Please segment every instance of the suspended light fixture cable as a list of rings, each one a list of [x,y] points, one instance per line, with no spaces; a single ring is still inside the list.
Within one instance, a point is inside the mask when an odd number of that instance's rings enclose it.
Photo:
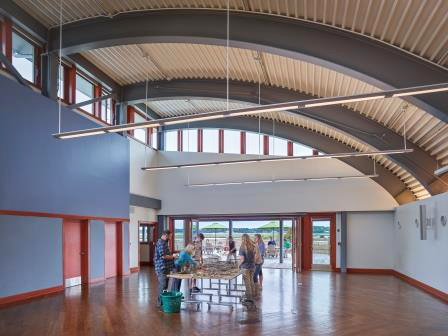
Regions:
[[[408,106],[406,105],[405,104],[402,108],[402,114],[404,119],[403,126],[403,134],[404,148],[407,149],[406,132],[406,120],[405,116],[406,112]]]
[[[258,114],[258,152],[260,158],[261,156],[261,116],[262,115]],[[257,67],[258,85],[258,105],[261,106],[261,79],[258,67]],[[260,60],[257,56],[257,58],[254,58],[260,62]]]
[[[229,109],[229,28],[230,8],[230,0],[227,0],[227,9],[226,26],[227,24],[226,31],[227,36],[226,43],[226,102],[227,112]]]
[[[147,112],[148,106],[148,79],[149,75],[148,73],[146,78],[145,93],[145,114],[147,118],[148,115],[148,110]]]
[[[60,88],[61,82],[62,70],[61,72],[62,66],[62,16],[63,0],[60,0],[60,14],[59,41],[59,59],[58,80],[58,90],[57,95],[58,95],[60,89],[62,92],[62,88]],[[61,132],[61,117],[62,99],[58,97],[58,130],[60,134]]]
[[[374,156],[373,159],[373,165],[374,167],[373,166],[374,170],[373,175],[376,175],[376,156]]]
[[[148,71],[146,75],[145,92],[145,117],[148,118],[148,85],[149,77],[149,73]],[[150,144],[152,140],[153,139],[149,139],[149,134],[145,128],[144,130],[146,133],[147,143],[145,146],[145,154],[144,152],[145,158],[145,165],[146,167],[147,156],[147,152],[146,154],[148,144]],[[152,133],[151,134],[152,136]]]

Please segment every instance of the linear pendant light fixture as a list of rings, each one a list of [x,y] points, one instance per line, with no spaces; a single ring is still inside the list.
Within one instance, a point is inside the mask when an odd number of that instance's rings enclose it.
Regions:
[[[229,110],[166,118],[155,121],[150,121],[112,126],[95,128],[76,131],[54,133],[53,136],[59,139],[65,139],[88,136],[132,130],[144,128],[153,128],[166,125],[178,124],[231,117],[282,111],[301,108],[310,108],[320,106],[326,106],[370,100],[425,94],[439,92],[448,91],[448,83],[428,85],[423,86],[376,92],[372,93],[338,97],[322,98],[274,104]]]
[[[293,161],[297,160],[308,159],[326,159],[335,158],[358,157],[368,156],[385,155],[403,154],[412,152],[414,149],[399,149],[397,150],[374,151],[366,152],[353,152],[306,156],[280,157],[276,157],[240,160],[197,163],[177,165],[158,166],[146,167],[140,168],[143,170],[150,171],[165,170],[183,168],[192,168],[214,166],[219,166],[237,164],[263,162]]]
[[[323,177],[298,178],[296,179],[282,179],[251,181],[227,182],[210,183],[198,184],[188,184],[184,186],[188,187],[199,187],[222,186],[235,185],[258,184],[271,183],[294,182],[317,181],[337,180],[354,179],[375,178],[380,175],[375,174],[370,175],[363,175],[345,176]]]

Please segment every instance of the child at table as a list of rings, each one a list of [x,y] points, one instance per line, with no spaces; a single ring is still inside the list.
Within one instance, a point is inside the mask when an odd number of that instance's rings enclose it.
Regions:
[[[191,257],[194,251],[194,247],[192,244],[188,244],[185,248],[184,251],[181,251],[179,257],[175,262],[175,267],[177,272],[181,272],[184,267],[186,266],[192,268],[196,267],[196,263]],[[182,279],[176,279],[175,289],[180,292],[181,283]]]

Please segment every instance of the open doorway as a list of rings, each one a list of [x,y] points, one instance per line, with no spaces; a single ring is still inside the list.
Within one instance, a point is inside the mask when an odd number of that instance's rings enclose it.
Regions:
[[[302,238],[303,242],[302,259],[302,270],[332,271],[336,269],[336,215],[333,213],[323,213],[321,214],[308,214],[302,218]]]
[[[314,219],[314,217],[311,221],[312,227],[312,270],[325,270],[329,271],[331,269],[330,264],[330,219]]]
[[[140,265],[146,265],[153,266],[153,262],[155,251],[155,245],[157,241],[157,222],[139,222],[139,261]]]
[[[238,250],[241,244],[241,238],[243,234],[247,234],[254,240],[256,234],[260,234],[266,249],[265,256],[264,267],[269,268],[292,268],[295,253],[293,228],[296,218],[292,217],[284,217],[280,216],[276,218],[246,216],[248,217],[238,216],[239,217],[195,218],[187,219],[191,222],[191,227],[185,231],[185,234],[190,233],[193,239],[198,233],[204,234],[205,238],[203,244],[203,253],[204,257],[217,257],[223,260],[227,260],[229,249],[229,238],[231,235],[235,243],[235,248]],[[181,220],[177,218],[171,220],[173,228],[176,228],[175,233],[179,235],[179,242],[183,240],[180,231],[182,229]],[[175,225],[178,220],[180,225]]]

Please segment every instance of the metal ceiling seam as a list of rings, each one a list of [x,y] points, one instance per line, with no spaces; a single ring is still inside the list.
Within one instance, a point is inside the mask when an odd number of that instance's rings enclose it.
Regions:
[[[35,9],[40,7],[37,6],[30,6],[25,3],[27,2],[15,0],[17,3],[26,9],[27,9],[32,12],[33,7]],[[298,17],[294,18],[293,16],[288,16],[281,13],[276,13],[278,14],[268,14],[271,15],[282,16],[290,18],[293,18],[297,20],[305,20]],[[314,22],[318,24],[321,24],[328,25],[322,22],[319,22],[319,20],[306,20],[304,21]],[[338,27],[336,23],[335,25],[330,25],[330,26],[344,30],[349,30],[341,27]],[[190,8],[188,7],[193,8],[193,6],[188,6],[188,4],[186,5],[181,6],[179,7]],[[383,43],[387,43],[388,42],[381,39],[374,38],[377,39],[375,40],[382,41]],[[408,5],[407,10],[412,2],[412,1],[408,1]],[[354,33],[356,33],[356,29],[354,29],[350,30]],[[152,10],[148,6],[145,10]],[[156,7],[152,4],[152,9]],[[405,10],[405,14],[407,12],[406,8]],[[354,26],[350,28],[357,28]],[[402,15],[402,17],[406,16],[407,15]],[[161,8],[161,6],[160,6],[156,8]],[[443,26],[443,22],[441,25]],[[371,4],[370,2],[369,5]],[[243,11],[246,12],[248,11]],[[393,43],[388,43],[391,44]]]

